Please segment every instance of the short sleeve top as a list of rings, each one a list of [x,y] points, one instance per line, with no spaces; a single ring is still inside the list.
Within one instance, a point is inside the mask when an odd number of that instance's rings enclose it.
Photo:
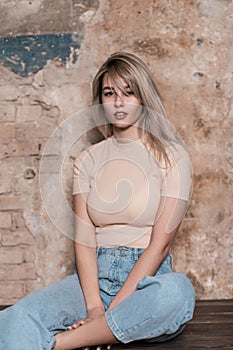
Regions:
[[[149,242],[153,226],[155,222],[161,197],[170,197],[189,201],[192,183],[192,171],[190,159],[187,152],[183,146],[177,144],[168,151],[170,162],[169,166],[158,164],[153,155],[140,140],[134,141],[122,140],[111,137],[107,139],[89,147],[77,157],[74,164],[73,185],[73,194],[82,194],[85,198],[89,215],[95,226],[96,245],[108,247],[121,245],[138,248],[145,248]],[[85,232],[80,232],[80,236],[85,242]]]

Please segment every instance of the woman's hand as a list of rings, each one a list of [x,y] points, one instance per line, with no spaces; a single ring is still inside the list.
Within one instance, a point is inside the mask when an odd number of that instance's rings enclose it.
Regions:
[[[100,317],[98,316],[104,315],[105,311],[103,307],[96,307],[90,310],[89,310],[86,318],[82,320],[80,320],[71,326],[69,328],[68,326],[68,330],[76,329],[86,323],[89,322],[94,319]],[[111,345],[110,344],[106,346],[106,349],[109,350],[111,349]],[[97,346],[96,350],[101,350],[102,348],[102,346]],[[90,350],[90,347],[85,347],[84,350]]]
[[[67,328],[69,329],[67,330],[75,329],[88,322],[102,315],[104,315],[105,311],[103,307],[96,307],[94,308],[89,310],[86,318],[81,320],[80,320],[71,326]]]
[[[105,314],[105,311],[103,306],[99,306],[101,307],[96,307],[92,309],[88,310],[88,313],[86,319],[83,321],[88,322]]]

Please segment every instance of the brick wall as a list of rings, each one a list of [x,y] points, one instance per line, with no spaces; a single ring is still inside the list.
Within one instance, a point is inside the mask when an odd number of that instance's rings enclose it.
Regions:
[[[232,260],[231,249],[233,232],[232,223],[232,115],[233,111],[232,70],[233,58],[229,49],[232,45],[232,1],[207,0],[195,1],[174,0],[134,2],[101,0],[98,9],[98,1],[70,1],[67,8],[67,1],[60,1],[49,4],[39,0],[36,7],[25,6],[25,12],[20,11],[21,21],[14,20],[14,11],[10,11],[10,2],[4,0],[0,6],[0,13],[4,14],[5,25],[0,34],[4,38],[17,34],[21,36],[58,33],[79,34],[81,48],[76,50],[77,60],[72,54],[63,59],[55,57],[49,59],[36,71],[19,67],[34,67],[21,57],[21,65],[7,65],[5,61],[14,59],[3,54],[0,69],[0,304],[10,304],[37,288],[63,277],[73,270],[73,255],[71,235],[72,225],[59,201],[53,209],[67,228],[68,235],[58,228],[48,214],[42,199],[39,183],[41,162],[46,143],[55,129],[76,112],[87,106],[90,98],[90,82],[98,67],[111,52],[127,50],[137,53],[148,63],[156,76],[164,96],[170,120],[177,127],[185,141],[193,162],[194,172],[194,183],[192,203],[174,245],[175,268],[188,274],[194,284],[198,298],[232,298]],[[67,202],[71,204],[71,175],[73,158],[84,145],[80,144],[66,155],[63,176],[63,186]],[[56,166],[59,156],[65,156],[55,141],[53,153],[45,155],[49,170],[53,169],[53,174],[59,174]],[[58,143],[69,139],[72,129],[59,135]],[[48,193],[55,197],[52,176]],[[59,9],[60,15],[55,15]],[[45,21],[43,13],[47,16]]]

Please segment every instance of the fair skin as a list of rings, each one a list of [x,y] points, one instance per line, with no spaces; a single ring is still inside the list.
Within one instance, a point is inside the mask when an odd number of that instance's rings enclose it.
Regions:
[[[113,126],[113,133],[116,138],[123,138],[131,140],[139,139],[139,135],[140,129],[138,126],[140,120],[141,112],[141,102],[134,94],[127,84],[123,79],[119,77],[120,84],[124,87],[124,91],[119,90],[116,86],[112,83],[107,74],[104,75],[103,81],[102,98],[102,102],[104,106],[105,114],[108,120]]]
[[[98,346],[100,344],[113,344],[118,342],[109,328],[105,318],[105,312],[100,295],[98,284],[98,274],[96,254],[96,248],[82,245],[76,242],[75,245],[75,250],[79,276],[86,303],[87,311],[87,315],[86,319],[79,321],[67,331],[56,335],[56,344],[53,350],[66,350],[84,347]],[[167,219],[176,206],[176,199],[172,198],[164,198],[160,211],[160,216],[153,228],[150,243],[132,269],[123,285],[109,306],[108,310],[112,309],[135,291],[136,286],[141,279],[146,276],[153,276],[168,253],[171,247],[178,225],[168,234],[166,229],[167,225]],[[107,118],[113,124],[114,137],[135,140],[139,138],[140,132],[138,125],[140,118],[140,112],[141,101],[136,98],[125,82],[121,80],[125,87],[125,92],[123,92],[113,85],[106,73],[103,80],[102,95],[102,100]],[[78,194],[74,196],[74,209],[77,216],[91,226],[93,224],[88,214],[85,200],[82,195]]]

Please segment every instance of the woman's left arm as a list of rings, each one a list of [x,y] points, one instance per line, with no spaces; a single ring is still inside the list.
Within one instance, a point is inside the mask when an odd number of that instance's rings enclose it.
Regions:
[[[132,269],[122,287],[108,308],[111,309],[135,291],[136,286],[141,279],[146,276],[152,276],[156,273],[165,257],[167,256],[172,245],[175,235],[182,220],[187,210],[188,205],[188,201],[175,198],[165,197],[161,197],[161,201],[160,205],[158,218],[153,228],[150,243]]]
[[[189,156],[185,149],[181,146],[178,146],[170,152],[171,165],[169,169],[165,168],[162,170],[163,174],[163,180],[161,188],[161,192],[160,203],[158,211],[156,214],[156,220],[152,230],[150,243],[132,269],[122,287],[110,305],[110,309],[117,305],[120,302],[135,291],[136,286],[141,279],[146,276],[152,276],[156,273],[164,259],[168,254],[173,242],[176,233],[186,213],[188,206],[191,192],[192,182],[192,168]]]

